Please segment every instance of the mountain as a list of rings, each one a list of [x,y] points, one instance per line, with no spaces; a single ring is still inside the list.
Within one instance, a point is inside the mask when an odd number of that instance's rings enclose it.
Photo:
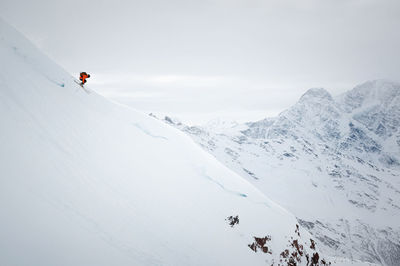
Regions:
[[[295,105],[281,113],[277,117],[241,124],[218,122],[216,127],[210,126],[188,126],[174,123],[174,119],[163,119],[166,123],[178,128],[190,136],[203,148],[231,169],[252,183],[266,195],[296,215],[299,223],[309,231],[322,244],[321,249],[330,256],[339,256],[386,265],[400,265],[400,83],[383,80],[376,80],[364,83],[341,95],[334,97],[325,89],[317,88],[308,90]]]
[[[321,265],[327,262],[310,234],[298,224],[295,216],[273,202],[247,181],[224,166],[178,130],[142,113],[109,101],[89,88],[82,89],[70,75],[42,53],[18,32],[0,19],[0,211],[0,265],[237,265],[306,264]]]

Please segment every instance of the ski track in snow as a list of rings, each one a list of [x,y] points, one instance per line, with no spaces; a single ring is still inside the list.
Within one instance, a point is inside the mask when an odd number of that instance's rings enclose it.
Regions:
[[[227,189],[226,187],[211,177],[206,174],[204,174],[204,177],[212,182],[216,184],[220,187],[225,191],[227,192],[235,195],[238,196],[245,198],[247,198],[247,195],[243,193],[236,191]]]
[[[216,180],[210,176],[206,173],[206,169],[202,168],[200,171],[201,176],[202,176],[213,183],[214,183],[224,190],[225,191],[229,193],[243,198],[247,198],[248,196],[244,193],[241,192],[228,189],[221,183]]]
[[[271,207],[267,202],[263,201],[255,201],[250,199],[247,194],[241,192],[228,189],[222,184],[211,177],[205,173],[205,171],[204,169],[202,174],[205,178],[213,183],[214,183],[224,190],[224,191],[239,197],[246,198],[251,202],[255,204],[259,204],[264,205],[269,208]]]
[[[33,67],[33,69],[35,69],[37,73],[43,76],[49,81],[52,83],[56,84],[56,85],[61,87],[65,87],[65,82],[59,82],[48,76],[42,72],[38,69],[37,68],[37,64],[33,63],[35,62],[30,62],[30,58],[25,54],[17,47],[16,46],[12,46],[11,48],[16,55],[22,58],[22,59]]]
[[[167,140],[169,139],[163,136],[155,135],[154,135],[146,129],[141,126],[141,125],[137,123],[135,123],[131,124],[140,130],[147,135],[151,137],[156,138]]]

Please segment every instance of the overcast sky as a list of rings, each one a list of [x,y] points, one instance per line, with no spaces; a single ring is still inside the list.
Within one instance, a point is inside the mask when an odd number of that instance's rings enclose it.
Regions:
[[[20,31],[69,72],[77,76],[80,71],[86,71],[91,74],[88,86],[113,99],[142,110],[175,115],[186,121],[199,122],[219,116],[247,120],[253,120],[275,115],[291,105],[310,87],[324,87],[335,96],[367,80],[385,78],[400,81],[400,0],[370,0],[203,0],[145,0],[141,1],[127,0],[0,0],[0,16]]]

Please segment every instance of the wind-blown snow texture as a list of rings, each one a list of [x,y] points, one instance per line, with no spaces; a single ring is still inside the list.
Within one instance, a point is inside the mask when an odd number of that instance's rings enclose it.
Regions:
[[[277,118],[268,118],[261,121],[242,124],[214,121],[204,126],[192,127],[186,126],[170,118],[165,119],[167,123],[179,128],[188,134],[205,149],[233,170],[251,182],[274,201],[282,205],[296,215],[300,223],[310,231],[323,245],[323,250],[333,256],[340,256],[388,265],[400,265],[400,83],[382,80],[377,80],[364,83],[344,94],[334,98],[324,89],[309,89],[294,106],[283,112]]]
[[[262,265],[291,260],[279,255],[287,249],[298,254],[291,259],[301,259],[301,264],[306,265],[306,253],[310,258],[318,251],[311,248],[310,234],[301,227],[296,229],[297,220],[294,216],[270,200],[252,185],[220,163],[181,132],[153,118],[109,101],[92,91],[88,95],[71,76],[44,55],[27,40],[5,23],[0,20],[0,260],[1,265],[231,265]],[[255,240],[269,235],[267,243],[253,245],[256,253],[249,247]],[[225,218],[237,215],[240,222],[231,227]],[[293,245],[295,239],[299,245]]]

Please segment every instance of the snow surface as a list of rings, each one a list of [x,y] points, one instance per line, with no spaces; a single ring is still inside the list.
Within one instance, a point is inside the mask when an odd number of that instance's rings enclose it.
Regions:
[[[309,233],[300,227],[300,233],[295,233],[297,221],[295,216],[273,202],[247,181],[223,165],[197,145],[185,134],[153,118],[105,99],[89,88],[85,91],[74,82],[74,78],[43,54],[27,40],[4,22],[0,21],[0,228],[0,265],[238,265],[268,265],[279,260],[281,251],[291,247],[289,241],[294,238],[304,245],[304,251],[311,255]],[[270,235],[272,240],[267,243],[270,253],[254,252],[249,248],[255,237],[262,237]],[[225,219],[232,215],[239,215],[240,223],[231,228]],[[303,256],[301,264],[306,264]]]

